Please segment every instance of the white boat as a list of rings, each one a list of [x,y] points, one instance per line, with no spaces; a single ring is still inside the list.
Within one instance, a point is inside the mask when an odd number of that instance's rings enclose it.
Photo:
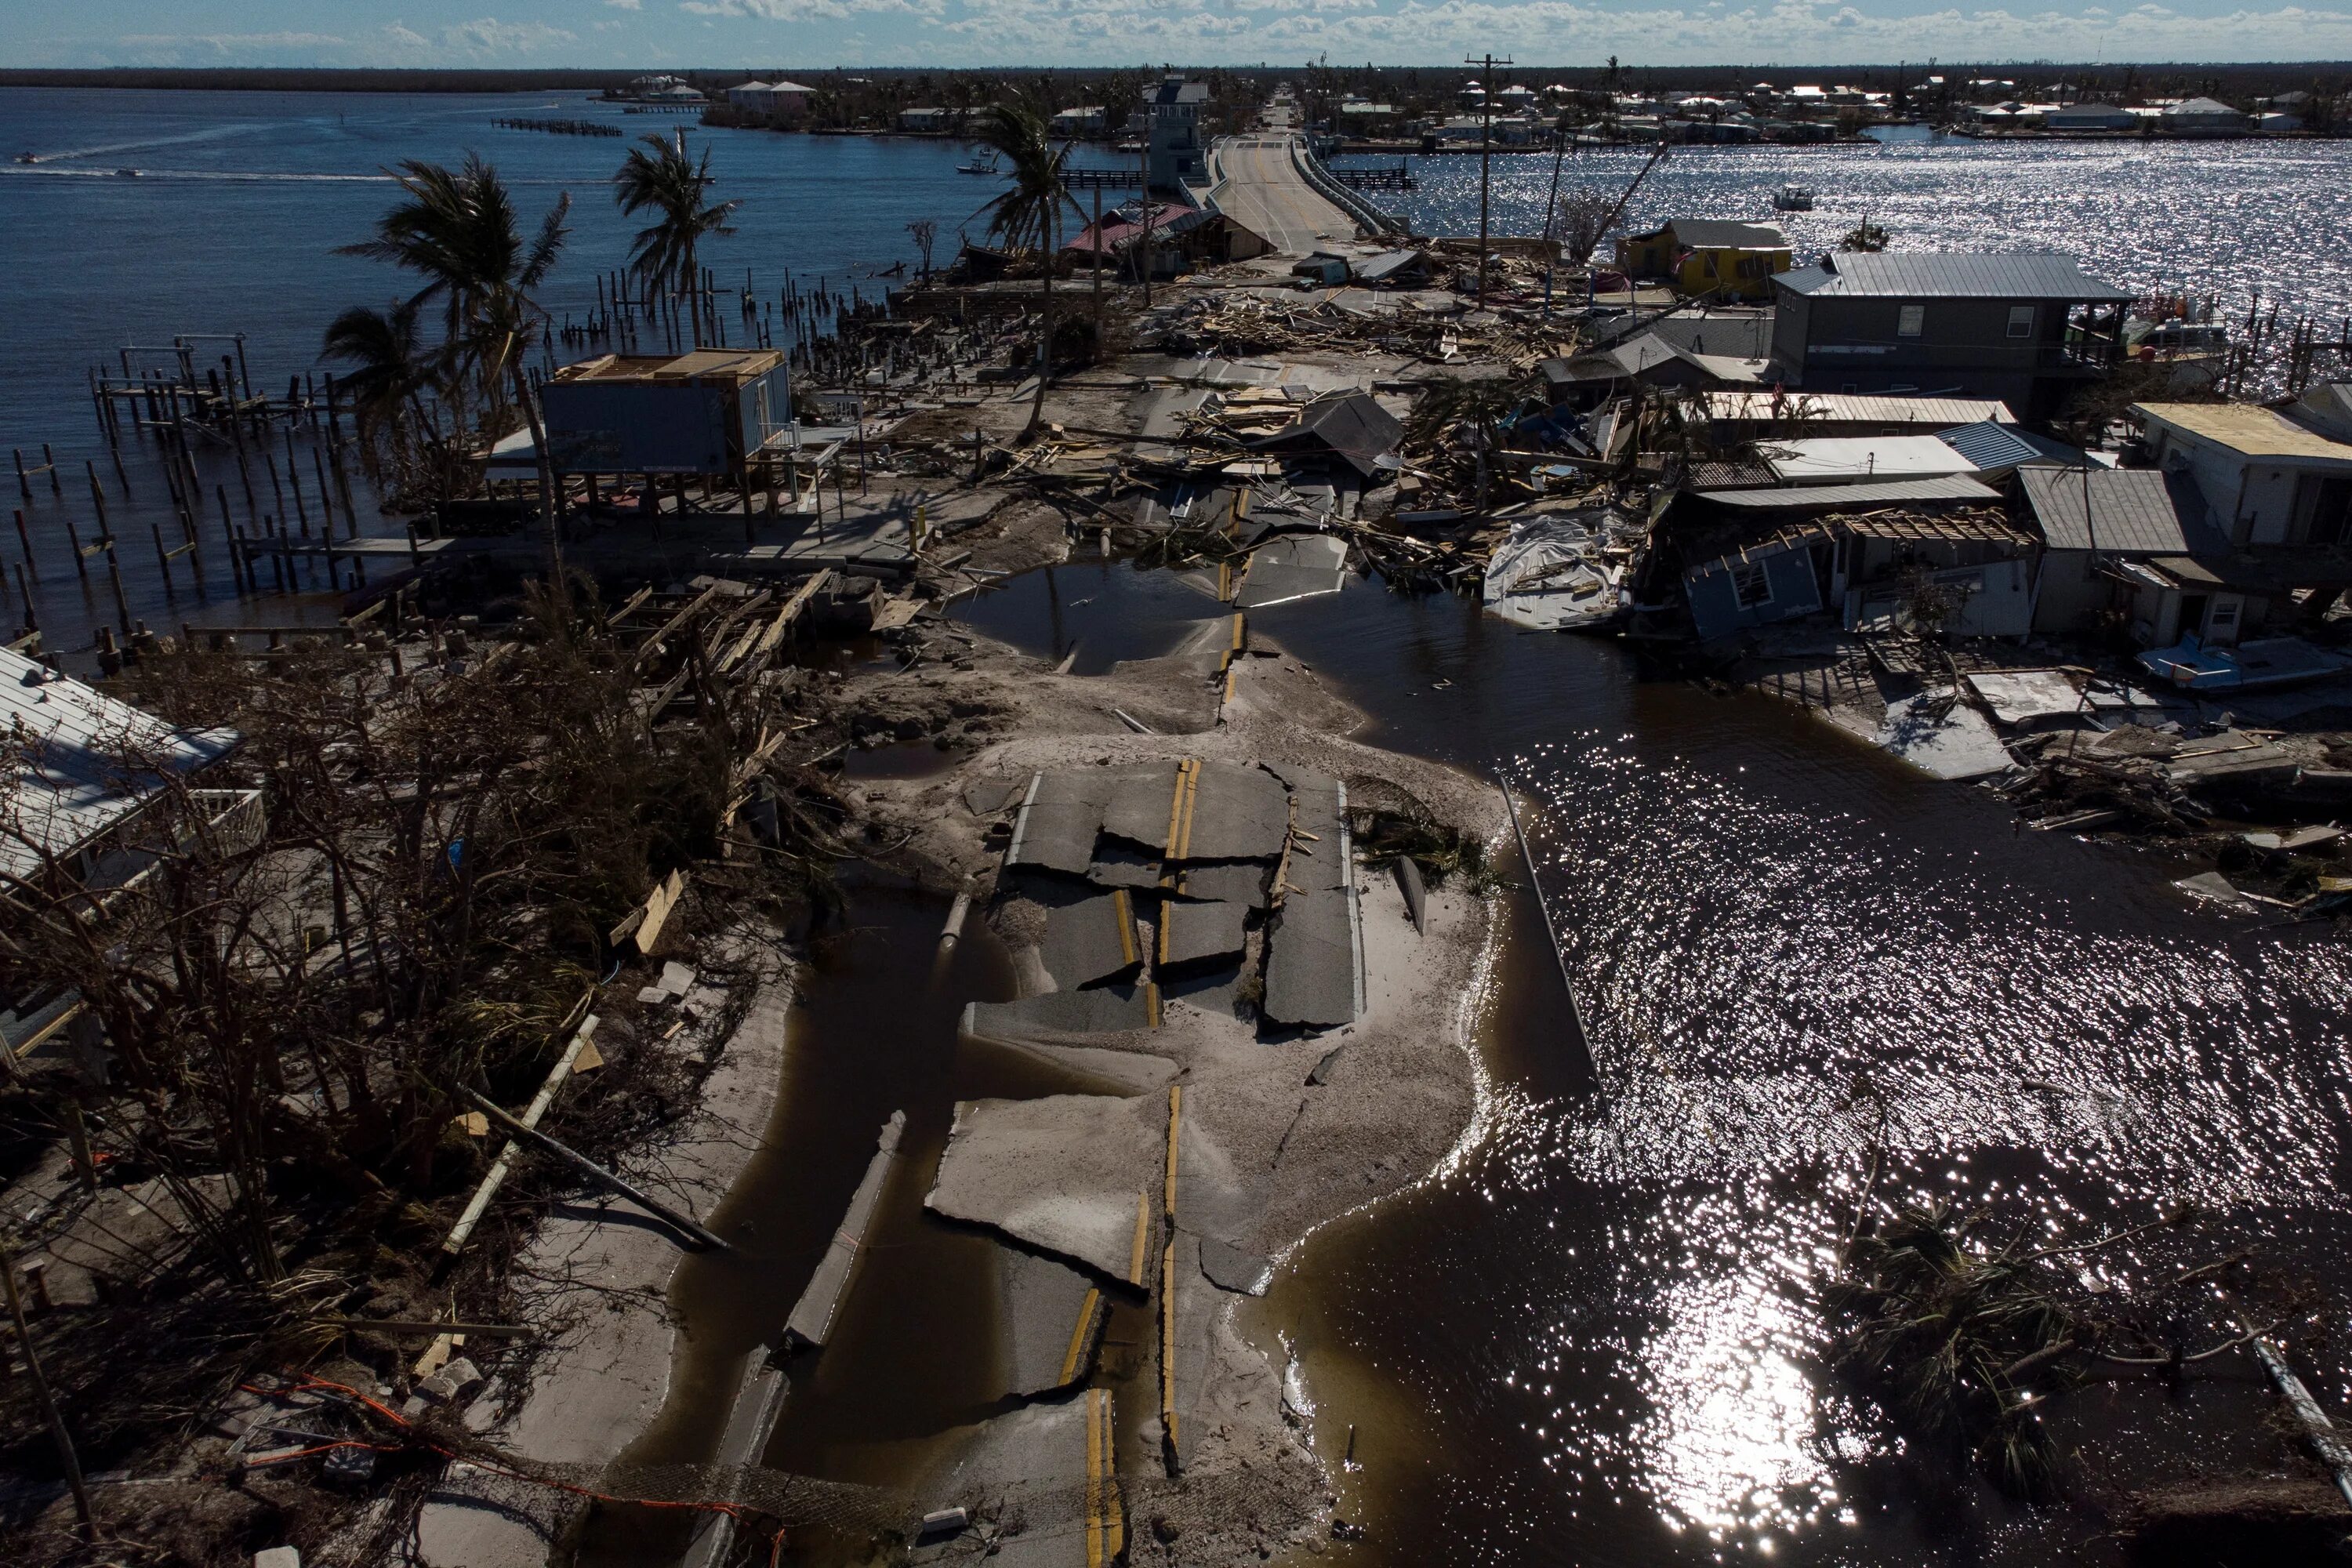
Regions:
[[[2125,322],[2122,334],[2125,354],[2133,361],[2166,367],[2172,388],[2194,391],[2210,386],[2225,374],[2231,351],[2227,326],[2210,318],[2210,312],[2188,307],[2158,306],[2161,315],[2135,314]]]
[[[992,175],[999,172],[1001,155],[993,150],[983,155],[975,155],[972,161],[958,166],[956,172],[966,174],[982,175]]]
[[[1778,211],[1812,211],[1815,205],[1814,195],[1809,189],[1793,184],[1784,184],[1772,194],[1772,205]]]

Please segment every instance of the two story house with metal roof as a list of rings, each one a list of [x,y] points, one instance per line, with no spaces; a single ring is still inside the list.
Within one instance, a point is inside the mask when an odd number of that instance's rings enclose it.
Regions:
[[[2077,387],[2109,372],[2131,294],[2084,274],[2073,258],[2053,253],[1858,253],[1823,256],[1816,264],[1771,278],[1776,310],[1771,358],[1775,376],[1785,384],[1830,393],[1902,393],[1999,398],[2030,422],[2050,418]]]

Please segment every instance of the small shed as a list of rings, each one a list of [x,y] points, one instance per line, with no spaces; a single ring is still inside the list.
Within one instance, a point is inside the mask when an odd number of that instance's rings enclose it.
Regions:
[[[775,350],[703,349],[678,356],[607,354],[561,368],[541,388],[541,404],[551,466],[557,473],[735,475],[789,419],[783,355]]]
[[[1727,294],[1744,298],[1760,298],[1769,291],[1771,276],[1790,269],[1794,254],[1784,234],[1772,225],[1677,217],[1648,232],[1631,235],[1620,241],[1617,253],[1619,267],[1636,276],[1668,277],[1686,294]]]

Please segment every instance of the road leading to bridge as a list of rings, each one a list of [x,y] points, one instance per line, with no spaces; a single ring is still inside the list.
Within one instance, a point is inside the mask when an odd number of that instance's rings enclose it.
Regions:
[[[1223,183],[1215,195],[1218,206],[1244,226],[1267,238],[1281,253],[1307,256],[1327,241],[1354,238],[1358,229],[1353,218],[1307,184],[1292,162],[1288,135],[1222,137],[1214,145],[1214,153]]]

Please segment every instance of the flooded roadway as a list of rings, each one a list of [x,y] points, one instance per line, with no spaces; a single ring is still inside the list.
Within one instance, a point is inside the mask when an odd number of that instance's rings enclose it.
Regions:
[[[2021,831],[1989,794],[1928,779],[1790,708],[1643,677],[1619,644],[1512,629],[1460,598],[1401,598],[1358,581],[1343,595],[1255,613],[1253,629],[1290,649],[1372,715],[1364,739],[1517,780],[1591,1028],[1598,1082],[1580,1067],[1568,1005],[1528,889],[1507,896],[1504,942],[1477,1039],[1487,1086],[1478,1128],[1431,1181],[1329,1225],[1290,1254],[1269,1298],[1244,1308],[1243,1328],[1277,1363],[1296,1350],[1341,1515],[1365,1533],[1323,1549],[1347,1564],[1998,1564],[2109,1560],[2095,1500],[2035,1511],[2009,1505],[1903,1441],[1819,1368],[1824,1332],[1809,1292],[1874,1166],[1884,1191],[1927,1193],[2078,1234],[2188,1197],[2223,1211],[2229,1241],[2306,1266],[2336,1300],[2346,1284],[2344,1031],[2352,966],[2331,936],[2265,931],[2188,906],[2158,854]],[[689,1330],[665,1421],[632,1451],[639,1462],[690,1462],[706,1450],[743,1353],[775,1332],[891,1109],[908,1110],[908,1138],[840,1339],[786,1405],[768,1464],[826,1479],[903,1485],[938,1458],[936,1434],[978,1416],[992,1337],[982,1246],[919,1206],[954,1099],[1054,1092],[1042,1069],[955,1037],[960,1005],[1004,985],[987,941],[970,941],[939,989],[926,976],[944,900],[867,886],[809,971],[770,1151],[713,1223],[754,1226],[740,1257],[691,1259],[675,1289]],[[2051,1417],[2106,1489],[2283,1462],[2268,1389],[2251,1362],[2224,1361],[2179,1391],[2147,1383],[2073,1394]],[[1088,671],[1165,652],[1221,607],[1174,574],[1091,563],[1030,574],[956,607],[966,625]],[[2342,1347],[2297,1342],[2328,1406],[2352,1402]],[[614,1521],[592,1560],[649,1561],[659,1550]],[[2105,1273],[2127,1284],[2142,1261],[2118,1248]],[[1116,1384],[1150,1371],[1122,1352],[1108,1370]],[[890,773],[929,765],[912,751],[877,761]]]
[[[1492,1091],[1481,1131],[1437,1178],[1311,1237],[1244,1324],[1271,1354],[1296,1347],[1317,1406],[1313,1434],[1365,1539],[1327,1549],[1352,1563],[2033,1563],[2105,1552],[2095,1506],[2022,1511],[1922,1460],[1819,1370],[1822,1331],[1808,1293],[1874,1162],[1885,1191],[1931,1193],[2078,1232],[2187,1197],[2223,1210],[2229,1237],[2309,1266],[2338,1300],[2346,1279],[2344,1035],[2352,965],[2332,938],[2260,931],[2187,906],[2158,854],[2021,831],[1989,794],[1929,779],[1780,704],[1643,679],[1618,644],[1511,629],[1459,598],[1398,598],[1360,581],[1340,597],[1261,611],[1252,621],[1372,714],[1368,741],[1521,780],[1542,872],[1593,1027],[1598,1087],[1576,1070],[1568,1008],[1530,898],[1519,891],[1479,1042]],[[2282,1459],[2260,1373],[2244,1361],[2171,1392],[2143,1384],[2073,1394],[2052,1420],[2102,1481],[2117,1486]],[[1162,652],[1213,603],[1118,564],[1034,573],[961,608],[968,623],[1041,654],[1079,639],[1084,665]],[[2341,1411],[2352,1392],[2339,1349],[2304,1358],[2323,1403]]]

